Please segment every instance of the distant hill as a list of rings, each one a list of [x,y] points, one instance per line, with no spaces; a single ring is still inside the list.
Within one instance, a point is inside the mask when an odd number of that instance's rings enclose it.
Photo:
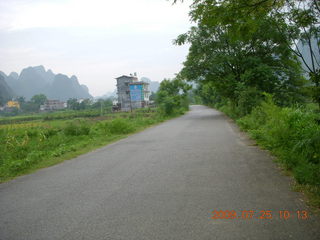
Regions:
[[[297,45],[298,50],[300,51],[302,55],[304,60],[305,60],[306,64],[305,64],[301,58],[299,58],[301,62],[303,69],[307,72],[309,72],[308,67],[306,66],[312,67],[312,60],[310,52],[310,49],[308,44],[303,44],[302,40],[301,42],[300,40]],[[311,47],[314,53],[313,59],[314,59],[315,68],[318,69],[320,68],[320,56],[319,49],[320,47],[316,44],[318,44],[316,39],[312,37],[311,42]],[[305,65],[307,64],[307,66]]]
[[[86,85],[80,85],[76,76],[73,76],[70,78],[65,75],[61,74],[54,74],[50,69],[46,71],[44,67],[40,65],[41,66],[30,67],[23,69],[20,74],[13,72],[7,76],[3,73],[6,82],[16,95],[26,97],[24,98],[29,99],[36,94],[43,93],[50,99],[66,100],[70,98],[92,98]]]
[[[115,89],[112,93],[111,91],[104,94],[105,95],[95,97],[95,99],[106,99],[113,98],[111,99],[116,98],[117,98],[117,90]]]
[[[143,77],[139,80],[146,82],[150,83],[149,84],[149,91],[152,92],[157,92],[159,88],[160,84],[159,82],[150,80],[150,79],[146,77]]]
[[[13,97],[14,97],[14,94],[12,90],[8,85],[5,80],[5,77],[3,73],[1,71],[0,76],[0,106],[3,105],[9,100]]]
[[[50,92],[47,94],[48,98],[55,99],[66,100],[70,98],[91,98],[93,97],[89,94],[88,89],[85,85],[80,85],[76,76],[71,76],[73,77],[69,78],[65,75],[61,74],[56,74],[58,75],[55,75],[54,79],[51,85]]]

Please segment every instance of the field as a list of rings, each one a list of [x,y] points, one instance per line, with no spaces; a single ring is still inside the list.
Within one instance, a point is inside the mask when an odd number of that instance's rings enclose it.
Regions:
[[[37,169],[47,167],[58,163],[122,138],[130,134],[141,130],[148,126],[161,122],[168,118],[162,115],[155,109],[142,109],[131,112],[126,112],[110,113],[100,116],[100,111],[74,111],[60,112],[49,114],[39,114],[23,116],[0,118],[0,182],[4,182],[17,176],[35,171]]]
[[[45,121],[63,119],[81,118],[96,117],[101,115],[101,111],[96,109],[91,109],[89,110],[81,110],[83,111],[75,110],[66,110],[54,112],[44,113],[37,113],[26,115],[21,115],[10,117],[0,117],[0,124],[10,124],[40,120],[47,120]],[[111,109],[107,109],[108,112],[111,113]]]

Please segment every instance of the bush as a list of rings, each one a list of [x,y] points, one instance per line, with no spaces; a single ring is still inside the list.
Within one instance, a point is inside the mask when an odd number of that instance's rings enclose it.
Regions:
[[[119,118],[118,118],[111,121],[105,123],[104,127],[112,134],[127,134],[134,131],[135,129],[131,123],[129,122],[130,120]]]
[[[89,135],[90,130],[90,126],[85,122],[81,122],[77,124],[78,123],[72,122],[68,122],[65,128],[64,127],[64,132],[66,136],[76,136],[85,135]]]
[[[164,79],[161,83],[158,91],[156,97],[156,102],[159,108],[159,112],[163,115],[168,116],[178,114],[180,114],[187,110],[188,110],[189,105],[188,94],[187,94],[189,89],[190,91],[190,86],[188,86],[185,82],[180,79],[176,78],[177,79],[170,80]]]
[[[242,118],[237,121],[242,129],[248,130],[251,136],[257,140],[262,145],[270,150],[277,155],[280,162],[288,169],[292,170],[294,176],[299,183],[316,186],[320,186],[320,126],[317,122],[317,114],[310,110],[299,108],[281,108],[275,105],[270,97],[267,100],[253,110],[252,113]]]
[[[248,88],[242,89],[239,92],[237,106],[238,113],[236,113],[240,116],[244,116],[248,114],[257,106],[261,103],[262,97],[263,96],[260,91],[259,92],[256,88],[250,87],[246,87]]]

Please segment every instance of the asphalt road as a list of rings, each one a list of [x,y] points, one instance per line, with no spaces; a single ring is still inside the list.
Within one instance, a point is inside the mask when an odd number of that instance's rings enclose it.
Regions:
[[[168,121],[93,152],[63,163],[14,180],[0,185],[0,240],[73,239],[157,240],[182,239],[199,240],[216,239],[320,239],[320,231],[319,218],[311,215],[306,219],[299,219],[295,211],[308,210],[301,194],[290,190],[290,178],[283,175],[273,162],[267,152],[259,149],[225,117],[217,111],[201,106],[192,106],[191,111],[182,117]],[[236,211],[237,219],[212,219],[214,210],[229,211]],[[286,220],[279,217],[279,210],[285,210],[291,212],[291,217]],[[242,211],[255,211],[251,219],[242,219]],[[272,219],[259,219],[271,217],[260,211],[271,211]]]

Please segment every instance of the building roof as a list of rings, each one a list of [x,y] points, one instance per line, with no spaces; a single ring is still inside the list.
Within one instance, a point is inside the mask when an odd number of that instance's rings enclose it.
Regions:
[[[122,77],[129,78],[138,78],[135,76],[131,76],[123,75],[114,79],[124,78]]]

